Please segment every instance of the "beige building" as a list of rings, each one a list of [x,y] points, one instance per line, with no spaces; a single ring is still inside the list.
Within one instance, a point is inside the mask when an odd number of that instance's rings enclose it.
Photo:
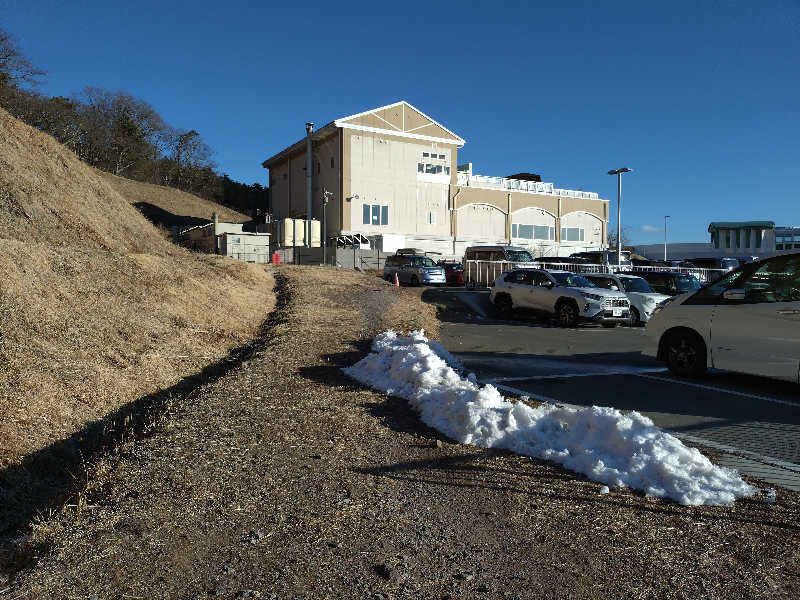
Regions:
[[[537,255],[559,255],[607,246],[608,203],[595,193],[554,188],[554,184],[472,174],[471,163],[458,168],[458,151],[466,141],[406,102],[400,102],[333,121],[312,134],[312,218],[322,220],[322,199],[325,189],[333,194],[327,206],[326,239],[342,244],[366,237],[374,248],[390,253],[401,247],[415,247],[456,257],[462,256],[465,247],[472,245],[514,244],[530,248]],[[275,218],[307,217],[306,144],[305,138],[261,163],[268,170],[272,213]]]

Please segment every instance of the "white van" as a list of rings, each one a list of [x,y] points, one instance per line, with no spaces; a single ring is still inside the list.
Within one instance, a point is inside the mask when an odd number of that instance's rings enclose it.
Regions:
[[[474,246],[466,248],[462,263],[464,270],[465,285],[470,288],[490,286],[503,271],[520,268],[534,268],[540,266],[535,263],[530,251],[525,248],[517,246]]]
[[[617,265],[617,250],[598,250],[596,251],[590,251],[574,253],[570,256],[584,258],[589,260],[592,264],[601,265],[608,268],[610,272],[633,271],[633,266],[630,257],[630,251],[621,251],[621,264]]]

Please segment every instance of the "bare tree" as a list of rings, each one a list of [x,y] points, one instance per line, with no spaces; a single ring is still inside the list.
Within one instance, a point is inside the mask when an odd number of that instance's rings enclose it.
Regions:
[[[607,234],[608,242],[608,248],[617,249],[617,237],[616,226],[612,231],[609,227],[608,236]],[[622,244],[623,249],[630,245],[630,239],[628,235],[626,230],[627,228],[623,227],[621,232]]]
[[[21,84],[37,85],[41,82],[37,79],[47,74],[43,71],[32,65],[19,49],[15,39],[5,30],[0,29],[0,87],[17,87]]]

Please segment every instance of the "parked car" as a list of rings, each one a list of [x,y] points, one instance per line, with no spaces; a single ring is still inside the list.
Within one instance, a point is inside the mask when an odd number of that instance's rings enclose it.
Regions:
[[[403,249],[393,256],[387,257],[383,271],[384,279],[392,282],[396,273],[399,281],[398,282],[416,286],[421,284],[438,285],[444,285],[446,281],[444,269],[436,264],[431,258],[419,253],[420,251],[412,249]]]
[[[675,296],[681,294],[698,290],[701,286],[700,282],[694,275],[682,273],[674,271],[637,271],[636,275],[646,280],[650,285],[654,292],[671,296]]]
[[[629,325],[634,326],[647,322],[656,306],[670,296],[654,292],[646,280],[634,274],[620,273],[614,274],[586,273],[585,277],[599,288],[624,292],[631,304]]]
[[[630,251],[622,251],[620,265],[616,264],[618,259],[616,250],[599,250],[595,251],[589,251],[574,253],[570,256],[585,258],[591,263],[601,265],[608,268],[611,271],[632,271],[632,265],[630,255]]]
[[[644,353],[664,361],[673,373],[683,376],[698,375],[710,367],[797,382],[800,363],[800,251],[745,264],[699,290],[673,298],[658,306],[647,325],[647,344]]]
[[[565,271],[548,271],[541,269],[515,269],[504,273],[497,278],[490,294],[490,301],[502,314],[509,314],[518,309],[525,309],[541,314],[555,317],[563,327],[572,327],[579,321],[594,321],[608,327],[627,322],[629,318],[629,301],[622,292],[600,289],[580,275]]]
[[[464,286],[464,275],[463,264],[456,262],[440,261],[437,264],[443,268],[445,273],[446,282],[448,286]]]
[[[722,269],[728,271],[730,271],[740,266],[740,262],[737,258],[731,257],[714,257],[710,258],[696,258],[686,259],[686,261],[691,263],[698,268],[711,269]]]
[[[477,286],[491,286],[498,275],[508,269],[531,267],[535,267],[531,253],[523,247],[497,245],[499,246],[474,246],[466,248],[463,260],[464,276],[467,287],[473,288]]]

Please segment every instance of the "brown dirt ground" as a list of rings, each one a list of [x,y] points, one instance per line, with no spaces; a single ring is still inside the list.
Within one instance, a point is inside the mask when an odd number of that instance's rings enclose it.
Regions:
[[[120,431],[106,453],[86,471],[86,485],[70,504],[39,522],[33,533],[10,549],[15,567],[22,569],[0,586],[0,598],[50,598],[308,598],[795,598],[800,596],[799,495],[780,491],[776,505],[748,499],[730,507],[684,507],[624,489],[601,495],[599,485],[545,461],[451,443],[420,423],[406,402],[365,389],[339,371],[363,355],[373,334],[390,326],[422,326],[436,335],[435,306],[419,302],[417,290],[398,289],[374,278],[340,270],[306,267],[281,267],[276,274],[278,303],[256,343],[230,360],[233,367],[209,373],[193,389],[150,404],[138,430]]]

